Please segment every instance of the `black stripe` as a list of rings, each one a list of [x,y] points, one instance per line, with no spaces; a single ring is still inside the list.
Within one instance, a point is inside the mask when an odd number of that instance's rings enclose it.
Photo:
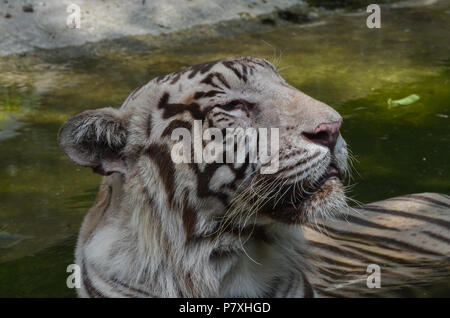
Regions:
[[[430,206],[440,208],[444,208],[440,205],[436,204],[426,201],[417,198],[409,197],[395,197],[397,198],[392,198],[385,200],[388,201],[393,201],[412,202],[417,202],[422,204],[426,203],[427,206]]]
[[[359,252],[360,253],[372,256],[385,262],[393,262],[404,265],[409,265],[412,263],[407,260],[376,252],[367,250],[351,245],[345,244],[345,246],[351,250],[356,251],[357,253],[349,251],[345,251],[334,246],[329,245],[312,241],[311,241],[315,247],[325,250],[330,251],[336,254],[341,255],[350,259],[356,259],[360,261],[364,260],[367,263],[374,263],[379,261],[374,259],[370,259],[366,257],[360,256]],[[325,260],[331,263],[332,259],[327,259],[325,256]],[[341,241],[346,241],[345,239],[337,238]],[[319,257],[324,258],[323,255]]]
[[[341,249],[340,249],[335,246],[324,243],[322,243],[315,241],[309,240],[308,243],[314,247],[334,253],[338,255],[345,256],[345,257],[357,260],[362,261],[373,263],[373,261],[359,254]]]
[[[363,265],[357,265],[351,264],[327,257],[323,256],[319,256],[321,260],[326,262],[331,265],[340,266],[342,266],[348,268],[358,268],[360,269],[366,267]],[[354,272],[353,270],[352,272]]]
[[[192,126],[190,122],[185,121],[176,119],[177,120],[172,120],[167,127],[166,127],[161,135],[161,137],[171,136],[173,130],[177,128],[184,128],[189,130],[190,132],[192,127]]]
[[[223,117],[218,119],[217,118],[216,123],[222,122],[220,121],[226,121],[224,120],[229,121],[231,121],[230,117]]]
[[[169,103],[169,98],[170,96],[168,92],[165,92],[160,99],[158,104],[158,108],[163,110],[163,120],[185,112],[189,112],[194,119],[199,119],[204,120],[206,114],[201,110],[200,105],[195,103],[187,104],[173,103]]]
[[[384,254],[368,250],[352,245],[345,245],[346,247],[351,249],[360,253],[364,253],[383,260],[384,262],[388,261],[389,262],[394,262],[400,264],[406,265],[410,265],[412,263],[411,262],[404,259],[399,258]],[[376,263],[373,260],[372,263]],[[394,252],[393,250],[390,251]]]
[[[183,204],[183,209],[182,219],[185,232],[186,236],[186,244],[188,244],[189,239],[192,237],[195,231],[196,226],[197,222],[197,214],[195,209],[188,204],[188,195],[186,192]]]
[[[241,80],[243,79],[243,77],[241,73],[234,67],[234,62],[232,61],[223,61],[222,64],[229,69],[232,70],[235,75]]]
[[[149,292],[133,287],[129,284],[122,281],[115,277],[109,278],[104,277],[102,272],[96,269],[92,266],[90,266],[91,271],[95,271],[95,274],[106,284],[110,286],[115,285],[120,287],[126,289],[126,291],[121,291],[115,290],[115,293],[116,292],[130,298],[139,297],[137,296],[128,292],[134,292],[143,295],[147,297],[153,297]]]
[[[306,298],[313,298],[314,296],[314,291],[311,285],[304,274],[302,272],[304,288],[304,292],[303,297]]]
[[[402,211],[387,209],[378,206],[372,205],[366,205],[359,208],[359,209],[363,210],[367,210],[379,213],[399,216],[402,217],[416,219],[424,221],[441,226],[445,227],[449,229],[450,229],[450,222],[441,219],[420,215],[415,214]]]
[[[280,161],[282,159],[294,157],[294,156],[303,154],[307,152],[305,149],[299,149],[301,150],[296,150],[288,152],[284,154],[279,157]]]
[[[105,298],[106,296],[93,286],[92,281],[89,279],[87,270],[85,265],[83,262],[82,269],[82,278],[83,284],[88,295],[92,298]]]
[[[295,164],[284,167],[283,168],[278,170],[278,173],[285,172],[283,171],[291,170],[295,168],[305,164],[310,161],[316,158],[316,157],[320,155],[320,151],[317,151],[312,155],[297,162]],[[300,171],[303,173],[305,170]]]
[[[225,79],[223,75],[220,73],[216,72],[210,74],[201,81],[200,83],[206,84],[212,86],[216,88],[221,88],[222,90],[222,87],[213,82],[213,79],[216,78],[227,88],[230,89],[230,87],[228,83]]]
[[[287,298],[286,297],[291,289],[296,277],[294,273],[291,273],[288,278],[287,286],[284,288],[280,295],[280,297],[285,298]]]
[[[445,199],[446,200],[450,200],[450,196],[449,196],[445,194],[439,193],[434,193],[437,195]]]
[[[357,243],[362,244],[361,240],[359,240],[350,236],[351,237],[344,237],[332,234],[333,232],[337,232],[339,230],[334,230],[336,229],[330,227],[326,227],[322,224],[314,224],[314,227],[310,224],[306,224],[305,226],[317,232],[327,236],[336,240],[338,240],[351,243]]]
[[[325,296],[334,298],[338,298],[343,297],[343,294],[339,294],[328,291],[324,289],[319,288],[316,286],[315,285],[315,289],[317,293],[321,296]]]
[[[124,288],[129,291],[137,293],[145,296],[146,297],[156,297],[154,296],[153,296],[149,293],[140,289],[138,289],[127,284],[121,281],[116,278],[112,278],[107,282],[112,282],[113,284],[118,285],[123,288]],[[128,297],[133,298],[139,297],[139,296],[125,292],[120,291],[119,293],[121,293]]]
[[[327,275],[333,275],[334,280],[335,279],[340,279],[343,277],[347,277],[353,275],[360,275],[365,273],[365,270],[344,270],[334,267],[324,265],[324,267],[321,263],[319,266],[322,266],[319,268],[325,271],[326,271]],[[360,267],[364,269],[364,266]]]
[[[230,89],[230,87],[224,76],[220,73],[214,73],[216,74],[216,78],[218,78],[221,83],[227,88]]]
[[[272,279],[272,283],[270,284],[270,288],[265,292],[263,297],[266,298],[273,298],[275,297],[278,290],[281,282],[282,282],[280,277],[276,276],[276,277]]]
[[[381,225],[377,223],[362,219],[353,215],[348,215],[342,214],[337,217],[337,219],[338,219],[346,221],[363,226],[380,229],[385,230],[395,231],[399,231],[399,229]]]
[[[361,233],[339,230],[322,225],[322,227],[328,231],[333,232],[339,235],[343,235],[356,238],[360,238],[367,241],[374,241],[378,243],[382,246],[392,248],[392,246],[396,246],[402,249],[407,249],[416,252],[431,255],[441,255],[441,254],[425,249],[419,247],[411,244],[386,237],[373,235],[374,234],[361,234]]]
[[[317,269],[319,273],[320,273],[324,276],[329,278],[329,280],[325,280],[324,278],[324,281],[326,281],[329,283],[333,283],[342,279],[343,275],[342,273],[337,273],[330,269],[325,267],[322,267]],[[345,273],[344,274],[345,276]]]
[[[206,164],[202,172],[196,163],[191,163],[189,165],[197,176],[197,196],[200,198],[204,198],[209,196],[213,196],[217,198],[227,207],[228,201],[228,196],[226,193],[218,191],[214,191],[209,188],[209,183],[217,169],[225,165],[221,163],[216,163]]]
[[[184,75],[184,73],[180,71],[180,72],[175,73],[175,75],[170,82],[171,85],[173,85],[177,83],[180,78],[183,73]]]
[[[194,95],[194,99],[196,100],[207,97],[213,97],[219,94],[225,94],[225,92],[224,91],[214,90],[210,90],[212,91],[205,92],[199,91],[201,92],[196,92]]]
[[[148,148],[146,152],[149,157],[156,165],[158,169],[160,178],[164,185],[169,205],[171,205],[175,194],[175,168],[169,152],[168,146],[165,144],[162,145],[158,144],[151,144]]]
[[[449,244],[450,244],[450,239],[443,236],[437,233],[430,232],[425,230],[421,232],[433,238],[446,243]]]
[[[187,70],[191,71],[191,72],[188,76],[189,80],[190,79],[197,75],[198,73],[203,74],[204,74],[212,69],[219,61],[211,61],[213,62],[208,62],[192,66]]]
[[[147,138],[149,139],[151,137],[152,127],[152,114],[150,113],[147,119]]]
[[[444,202],[434,199],[424,196],[416,194],[410,194],[412,195],[407,195],[404,197],[410,197],[414,198],[427,202],[433,203],[439,206],[443,206],[447,208],[450,208],[450,204],[448,204]]]
[[[246,82],[247,82],[247,73],[248,75],[247,67],[243,64],[242,63],[242,67],[243,81]]]

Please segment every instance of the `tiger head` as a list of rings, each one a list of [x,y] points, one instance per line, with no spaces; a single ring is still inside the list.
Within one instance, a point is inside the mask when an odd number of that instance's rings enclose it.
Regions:
[[[85,111],[70,118],[60,130],[59,143],[71,160],[80,165],[92,168],[95,172],[105,175],[116,173],[122,175],[125,193],[133,193],[134,201],[144,200],[150,203],[162,218],[171,218],[172,222],[180,222],[190,234],[207,233],[226,220],[238,226],[255,222],[262,224],[277,222],[292,224],[301,224],[319,215],[329,215],[345,206],[345,196],[341,176],[347,172],[347,146],[340,133],[342,117],[331,107],[303,93],[287,83],[278,73],[275,67],[264,59],[249,57],[238,57],[206,63],[156,78],[133,92],[119,109],[107,108]],[[201,122],[200,131],[213,128],[226,134],[226,128],[277,128],[278,136],[277,170],[270,174],[260,173],[264,164],[247,160],[235,163],[219,162],[174,162],[172,152],[177,141],[172,138],[175,130],[181,128],[193,132],[195,121]],[[182,210],[178,221],[168,210]],[[205,139],[191,138],[190,143],[205,143]]]

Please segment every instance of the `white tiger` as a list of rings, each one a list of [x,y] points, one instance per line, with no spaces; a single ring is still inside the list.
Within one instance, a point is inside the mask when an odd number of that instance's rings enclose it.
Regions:
[[[59,131],[59,143],[70,159],[105,176],[96,202],[85,218],[79,236],[76,251],[76,262],[82,269],[82,287],[78,292],[81,297],[311,297],[315,295],[306,275],[310,257],[300,225],[313,221],[315,217],[331,215],[346,209],[345,194],[340,179],[347,170],[347,146],[339,131],[343,118],[329,106],[306,95],[285,82],[272,64],[262,59],[251,57],[238,57],[203,64],[154,79],[131,94],[119,109],[107,108],[85,111],[70,118]],[[171,160],[172,130],[181,127],[192,129],[193,120],[202,120],[204,129],[215,127],[223,130],[228,127],[274,127],[279,129],[279,171],[275,174],[260,174],[261,163],[175,163]]]

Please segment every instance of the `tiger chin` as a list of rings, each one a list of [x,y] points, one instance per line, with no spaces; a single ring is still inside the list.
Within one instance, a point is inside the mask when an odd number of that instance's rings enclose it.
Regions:
[[[65,154],[74,162],[104,176],[96,201],[85,217],[79,233],[74,261],[81,267],[82,284],[77,294],[82,297],[315,297],[315,292],[308,280],[308,273],[312,272],[308,247],[300,225],[314,222],[317,217],[328,217],[346,210],[345,195],[341,179],[348,169],[346,144],[340,133],[342,118],[334,109],[294,88],[283,79],[272,64],[263,59],[252,57],[237,57],[205,63],[156,78],[131,93],[119,109],[105,108],[85,111],[70,118],[60,129],[58,141]],[[214,129],[226,133],[229,129],[255,127],[276,128],[278,132],[277,170],[270,174],[261,173],[264,164],[249,161],[247,153],[243,162],[174,162],[172,154],[176,141],[171,137],[181,127],[189,132],[195,129],[195,121],[201,121],[200,130]]]

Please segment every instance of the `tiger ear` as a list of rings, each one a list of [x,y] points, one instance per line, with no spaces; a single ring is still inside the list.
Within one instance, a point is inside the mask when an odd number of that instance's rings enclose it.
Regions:
[[[127,127],[128,121],[120,110],[109,108],[84,111],[68,119],[61,128],[58,135],[58,143],[67,156],[74,162],[82,166],[91,167],[94,172],[104,175],[108,175],[114,172],[126,173],[126,163],[122,152],[126,143],[127,135]]]

